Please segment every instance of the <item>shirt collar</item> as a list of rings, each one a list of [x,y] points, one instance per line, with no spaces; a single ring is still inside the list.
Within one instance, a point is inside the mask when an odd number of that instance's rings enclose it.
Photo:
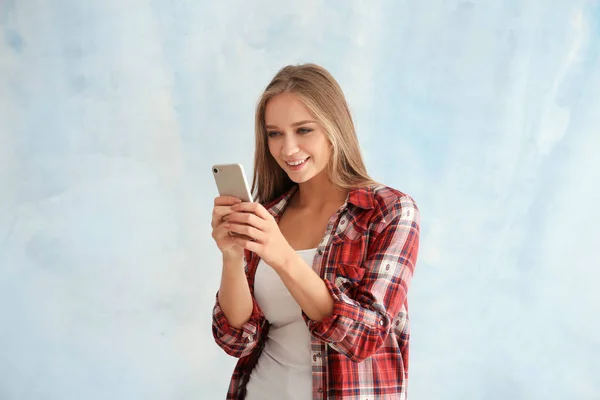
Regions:
[[[351,189],[348,194],[347,203],[352,204],[357,207],[370,210],[375,208],[375,205],[373,197],[373,186],[366,186],[366,187]]]

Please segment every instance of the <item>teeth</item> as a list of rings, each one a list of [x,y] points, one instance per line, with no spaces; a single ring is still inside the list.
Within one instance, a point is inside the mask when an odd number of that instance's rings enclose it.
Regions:
[[[289,165],[293,166],[297,166],[305,162],[308,159],[305,159],[300,161],[294,162],[288,162]]]

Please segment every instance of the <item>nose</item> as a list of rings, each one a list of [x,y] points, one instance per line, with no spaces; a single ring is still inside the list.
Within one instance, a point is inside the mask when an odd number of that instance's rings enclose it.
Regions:
[[[298,152],[299,148],[297,143],[294,137],[294,135],[285,135],[282,145],[282,153],[285,157],[289,157]]]

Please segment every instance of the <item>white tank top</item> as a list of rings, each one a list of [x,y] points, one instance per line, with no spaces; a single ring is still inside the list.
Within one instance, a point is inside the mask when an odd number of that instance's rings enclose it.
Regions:
[[[247,400],[310,400],[312,395],[311,336],[301,314],[301,309],[289,292],[275,271],[261,260],[257,268],[254,287],[254,297],[271,325],[264,348],[251,375],[247,385]],[[296,251],[311,268],[316,249]]]

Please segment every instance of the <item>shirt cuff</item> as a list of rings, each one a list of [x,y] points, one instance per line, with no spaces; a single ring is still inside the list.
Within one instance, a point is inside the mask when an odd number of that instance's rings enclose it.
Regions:
[[[328,280],[324,280],[325,284],[331,295],[334,301],[333,311],[331,315],[320,321],[311,320],[304,312],[303,316],[311,333],[322,340],[333,343],[342,341],[348,333],[356,329],[357,325],[365,324],[372,328],[385,330],[385,323],[384,319],[372,310],[360,304],[343,293],[340,290],[334,283]]]
[[[224,336],[233,337],[238,340],[242,340],[249,343],[256,339],[256,335],[258,331],[261,322],[264,316],[255,299],[253,297],[253,307],[251,315],[248,321],[239,328],[236,328],[230,325],[220,306],[217,293],[215,320],[217,328]]]

